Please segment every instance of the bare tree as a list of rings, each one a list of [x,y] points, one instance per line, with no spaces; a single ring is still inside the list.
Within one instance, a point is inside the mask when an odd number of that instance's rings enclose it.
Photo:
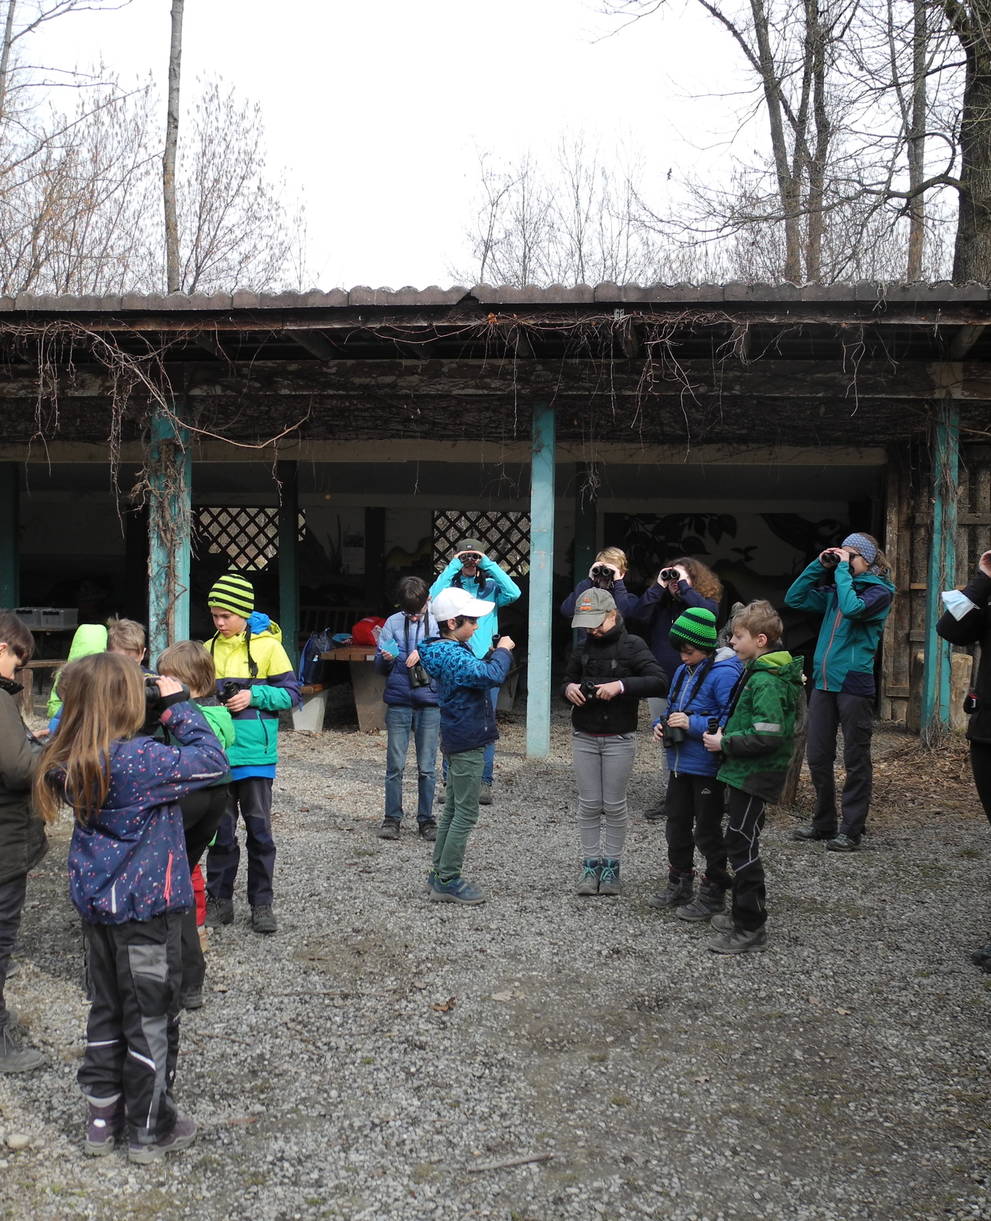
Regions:
[[[183,9],[185,0],[172,0],[170,51],[168,65],[168,90],[166,132],[163,160],[163,186],[167,289],[170,293],[179,291],[180,283],[179,234],[178,228],[176,186],[176,160],[178,143]]]

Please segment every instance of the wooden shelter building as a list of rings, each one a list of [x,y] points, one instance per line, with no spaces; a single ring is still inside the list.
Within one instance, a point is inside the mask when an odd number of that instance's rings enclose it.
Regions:
[[[552,662],[568,632],[555,607],[603,544],[625,546],[640,581],[650,581],[663,560],[686,550],[710,563],[734,596],[781,599],[787,583],[812,555],[851,527],[876,533],[894,567],[898,593],[885,640],[880,713],[893,722],[938,725],[949,720],[951,657],[933,634],[941,590],[963,581],[989,543],[991,506],[991,301],[987,285],[862,284],[819,287],[756,284],[373,290],[308,294],[0,299],[0,605],[64,605],[150,617],[153,655],[167,640],[205,629],[203,595],[218,572],[235,563],[252,569],[288,640],[323,617],[339,627],[352,612],[386,613],[391,582],[406,571],[432,572],[461,530],[485,535],[527,588],[516,630],[528,638],[528,748],[538,755],[548,746]]]

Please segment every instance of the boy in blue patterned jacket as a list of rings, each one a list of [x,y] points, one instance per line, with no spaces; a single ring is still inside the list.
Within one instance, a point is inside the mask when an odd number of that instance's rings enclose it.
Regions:
[[[440,636],[426,639],[418,649],[423,666],[437,683],[441,707],[441,744],[449,767],[445,807],[437,829],[433,866],[427,878],[430,900],[475,905],[485,902],[483,892],[460,875],[468,838],[477,821],[486,750],[499,736],[489,691],[500,686],[508,673],[514,641],[501,636],[490,656],[483,660],[475,656],[468,643],[478,628],[478,620],[493,612],[494,603],[476,599],[463,589],[451,587],[434,596],[430,609],[437,622]]]

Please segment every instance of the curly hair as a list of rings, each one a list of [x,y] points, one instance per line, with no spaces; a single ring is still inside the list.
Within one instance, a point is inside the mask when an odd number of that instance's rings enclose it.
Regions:
[[[661,567],[682,567],[689,575],[692,587],[702,596],[718,603],[721,599],[723,594],[723,588],[719,579],[713,571],[700,561],[692,557],[683,556],[666,561]]]

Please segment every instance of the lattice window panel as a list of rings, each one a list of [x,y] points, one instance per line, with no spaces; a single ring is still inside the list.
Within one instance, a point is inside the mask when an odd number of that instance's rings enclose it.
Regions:
[[[530,517],[528,513],[517,512],[459,510],[435,510],[433,517],[433,552],[435,569],[442,569],[449,561],[458,543],[466,537],[476,537],[485,544],[487,554],[514,577],[525,577],[529,571],[530,537]]]
[[[246,571],[263,571],[279,553],[279,512],[277,508],[257,506],[198,506],[193,510],[198,554],[225,555],[231,565]],[[305,513],[299,512],[297,540],[302,541],[306,531]]]

